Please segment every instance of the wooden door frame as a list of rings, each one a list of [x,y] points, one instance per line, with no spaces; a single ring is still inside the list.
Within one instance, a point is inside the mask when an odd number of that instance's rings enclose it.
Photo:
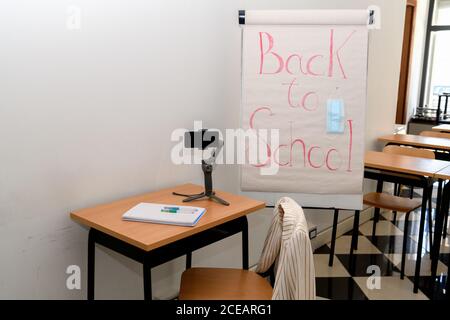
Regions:
[[[402,58],[400,74],[399,79],[398,98],[397,102],[396,119],[396,124],[406,124],[407,121],[406,116],[408,108],[408,92],[410,76],[414,45],[414,32],[416,23],[417,7],[417,0],[406,0],[406,8],[411,7],[413,8],[413,12],[411,24],[411,30],[409,42],[409,50],[407,58],[409,62],[405,65],[403,64],[404,46],[404,38],[402,44]],[[404,75],[406,83],[404,102],[404,105],[400,105],[400,97],[402,89],[400,81]],[[406,18],[407,10],[405,10],[405,17],[404,34],[405,36],[406,24]]]

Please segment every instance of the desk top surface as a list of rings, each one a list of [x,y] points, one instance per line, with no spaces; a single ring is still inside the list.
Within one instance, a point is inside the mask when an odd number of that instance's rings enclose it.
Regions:
[[[370,168],[397,172],[402,173],[434,177],[436,173],[449,167],[450,163],[446,161],[432,159],[428,159],[408,156],[372,151],[370,151],[365,154],[365,166]]]
[[[450,180],[450,166],[447,167],[437,172],[436,173],[434,177],[434,178],[439,179],[446,180]]]
[[[432,149],[450,150],[450,139],[444,138],[429,137],[416,135],[398,134],[394,134],[390,135],[383,136],[378,138],[379,141],[391,143],[397,143],[412,146],[424,147],[428,147]]]
[[[216,190],[216,194],[229,202],[231,206],[225,206],[209,200],[200,200],[187,204],[182,202],[183,197],[175,196],[171,193],[195,194],[203,191],[203,187],[191,184],[183,185],[137,196],[90,208],[75,211],[70,214],[71,218],[79,223],[98,230],[147,251],[149,251],[227,222],[265,207],[264,202],[233,194]],[[141,202],[148,202],[179,205],[191,205],[206,208],[206,211],[195,227],[188,227],[127,221],[122,220],[122,215],[131,208]]]
[[[432,128],[433,131],[444,132],[450,132],[450,125],[448,124],[441,124],[443,125],[436,126]]]

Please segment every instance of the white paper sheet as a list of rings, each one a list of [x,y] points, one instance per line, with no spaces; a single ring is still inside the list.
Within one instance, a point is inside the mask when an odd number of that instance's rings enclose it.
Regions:
[[[257,192],[292,193],[306,195],[325,195],[321,197],[313,196],[307,206],[330,207],[337,203],[344,209],[360,209],[362,204],[354,201],[345,206],[345,201],[335,200],[340,195],[350,196],[354,199],[361,199],[364,167],[364,130],[366,98],[368,33],[366,25],[356,25],[353,18],[353,25],[299,25],[295,26],[265,25],[248,25],[243,28],[243,45],[242,100],[243,110],[242,125],[244,129],[280,129],[280,148],[269,147],[272,160],[275,159],[280,166],[278,174],[263,176],[259,167],[252,165],[244,165],[241,169],[241,187],[243,191]],[[327,105],[331,100],[343,102],[342,119],[344,123],[344,133],[327,133]]]

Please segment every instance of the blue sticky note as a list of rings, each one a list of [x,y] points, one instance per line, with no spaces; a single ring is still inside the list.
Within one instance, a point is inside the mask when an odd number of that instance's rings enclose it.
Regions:
[[[327,99],[327,133],[344,133],[344,118],[345,114],[344,109],[344,101],[340,99]]]

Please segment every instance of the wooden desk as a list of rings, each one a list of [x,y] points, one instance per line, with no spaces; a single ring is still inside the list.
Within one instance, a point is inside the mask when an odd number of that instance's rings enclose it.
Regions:
[[[365,154],[365,167],[370,168],[395,172],[400,173],[429,177],[434,177],[435,173],[450,166],[447,161],[431,159],[420,158],[401,155],[391,154],[380,152],[370,151]]]
[[[239,232],[243,233],[243,268],[248,270],[248,231],[246,215],[250,213],[265,207],[265,203],[245,197],[221,191],[215,191],[219,196],[230,202],[230,206],[225,206],[209,200],[196,201],[193,205],[208,209],[195,227],[186,227],[126,221],[122,220],[122,215],[131,208],[141,202],[150,202],[166,204],[182,205],[183,197],[173,196],[172,192],[191,194],[202,192],[203,187],[191,184],[186,184],[179,186],[121,200],[91,208],[75,211],[70,214],[71,218],[83,225],[90,227],[88,251],[88,299],[94,299],[94,279],[95,243],[98,243],[142,263],[144,268],[144,295],[146,299],[151,299],[151,268],[183,255],[187,255],[187,267],[190,267],[191,253],[195,250]]]
[[[416,135],[393,134],[391,135],[383,136],[377,139],[388,144],[412,146],[422,148],[426,148],[434,150],[443,151],[450,151],[450,139],[442,138],[428,137]]]
[[[450,125],[446,124],[441,124],[443,125],[439,125],[432,128],[433,132],[434,131],[445,133],[450,133]]]
[[[423,189],[423,194],[420,221],[418,243],[414,281],[414,292],[417,293],[420,279],[421,256],[423,241],[425,219],[428,197],[433,185],[433,179],[437,179],[444,176],[449,168],[449,163],[446,161],[431,159],[426,159],[400,155],[389,154],[381,152],[368,151],[365,156],[365,177],[371,179],[378,181],[377,192],[382,192],[383,181],[419,187]],[[446,196],[450,196],[450,186],[446,186]],[[379,172],[373,172],[367,169],[382,170]],[[435,248],[435,242],[432,247]],[[441,240],[438,240],[439,245]]]
[[[431,256],[432,262],[431,266],[432,276],[436,276],[440,250],[441,240],[442,235],[443,231],[447,229],[447,222],[449,209],[450,199],[450,166],[449,166],[435,173],[435,178],[438,179],[440,184],[444,181],[448,181],[447,182],[444,187],[442,194],[442,199],[440,199],[440,194],[438,194],[438,200],[437,198],[438,207],[436,211],[433,245],[430,256]],[[450,281],[447,281],[447,290],[450,290]],[[447,274],[450,274],[450,264],[448,265],[449,269]]]

